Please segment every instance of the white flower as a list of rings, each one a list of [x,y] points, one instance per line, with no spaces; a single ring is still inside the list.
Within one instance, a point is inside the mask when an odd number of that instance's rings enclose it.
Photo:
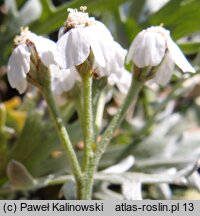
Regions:
[[[63,68],[70,68],[73,66],[77,66],[83,63],[88,57],[92,49],[93,55],[94,53],[95,62],[102,67],[107,67],[107,63],[114,59],[116,49],[115,43],[109,31],[105,26],[105,25],[100,22],[95,20],[93,17],[89,17],[87,13],[83,12],[80,12],[75,9],[69,9],[69,13],[67,21],[65,22],[65,26],[60,29],[59,36],[60,37],[57,43],[57,61],[59,65]]]
[[[27,87],[26,75],[30,70],[30,55],[31,55],[26,44],[26,41],[29,40],[34,44],[36,48],[40,58],[43,64],[48,67],[50,64],[54,64],[55,63],[54,56],[53,56],[56,46],[56,44],[52,41],[43,37],[37,35],[29,31],[28,28],[23,28],[25,29],[21,29],[21,35],[16,37],[14,41],[16,46],[11,55],[8,62],[8,72],[7,70],[8,78],[9,82],[12,87],[17,89],[20,93],[24,93]]]
[[[140,68],[149,67],[154,67],[158,66],[155,79],[158,84],[165,85],[170,79],[172,75],[174,68],[175,64],[184,72],[195,72],[195,70],[190,64],[185,57],[177,45],[173,41],[170,36],[170,32],[162,27],[154,27],[154,26],[142,31],[138,34],[132,43],[129,51],[127,57],[127,62],[133,61],[136,66]]]
[[[82,12],[75,9],[69,9],[69,14],[64,26],[60,28],[58,36],[59,40],[58,39],[57,45],[56,60],[59,66],[64,69],[70,69],[79,65],[86,61],[91,51],[94,56],[94,61],[92,66],[94,77],[99,78],[104,76],[108,76],[108,80],[109,84],[113,85],[118,83],[122,76],[124,70],[124,62],[127,51],[121,47],[118,43],[114,41],[109,31],[105,26],[105,25],[91,17],[88,16],[88,13],[85,13],[85,7],[81,7]],[[68,72],[68,80],[75,80],[74,75],[71,79],[70,76],[71,72]],[[76,80],[80,78],[76,72]]]

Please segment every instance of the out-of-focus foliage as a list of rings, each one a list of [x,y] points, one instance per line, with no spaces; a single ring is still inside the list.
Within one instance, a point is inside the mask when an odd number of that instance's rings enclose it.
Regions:
[[[53,124],[51,123],[47,108],[39,93],[30,88],[28,92],[20,99],[16,92],[10,89],[5,75],[7,62],[13,46],[12,42],[14,37],[19,31],[19,26],[28,25],[33,32],[50,37],[56,41],[58,28],[65,22],[67,14],[67,8],[78,8],[83,5],[88,6],[88,12],[104,23],[110,30],[118,42],[128,49],[132,40],[139,31],[149,26],[162,24],[171,31],[172,38],[177,42],[195,67],[198,72],[194,75],[183,75],[177,71],[168,87],[162,89],[146,86],[141,93],[133,118],[131,109],[121,127],[117,130],[112,142],[100,163],[99,170],[104,170],[95,177],[98,183],[93,197],[101,199],[123,198],[132,199],[140,199],[141,185],[145,184],[142,197],[156,199],[171,198],[175,197],[180,199],[190,197],[191,190],[184,192],[178,187],[172,190],[171,185],[176,184],[190,186],[200,191],[199,174],[195,171],[187,180],[187,176],[199,166],[196,162],[200,157],[200,80],[199,76],[200,50],[200,0],[171,0],[160,8],[157,0],[112,0],[108,1],[102,0],[86,0],[59,1],[43,0],[39,1],[5,0],[0,7],[0,89],[0,198],[16,198],[16,190],[35,190],[45,186],[47,191],[53,185],[65,183],[60,194],[68,198],[73,198],[73,190],[69,191],[69,187],[73,189],[73,183],[69,166]],[[77,120],[74,101],[70,99],[60,108],[71,138],[77,153],[81,159],[82,145],[82,134],[80,124]],[[124,97],[113,89],[113,99],[106,106],[104,114],[105,122],[112,117]],[[105,171],[108,166],[117,171],[113,165],[133,154],[135,162],[123,167],[118,182],[113,174]],[[12,172],[19,172],[28,175],[27,179],[33,181],[26,187],[21,186],[24,182],[15,184],[15,176],[8,174]],[[167,183],[163,184],[155,184],[160,175],[160,183],[165,176]],[[45,198],[52,199],[58,198],[59,187],[55,194]],[[131,191],[138,196],[133,197],[126,191]],[[117,185],[114,191],[109,188],[113,185]],[[122,189],[122,195],[120,192],[119,184]],[[200,198],[199,193],[196,198]],[[126,171],[131,168],[130,172]]]

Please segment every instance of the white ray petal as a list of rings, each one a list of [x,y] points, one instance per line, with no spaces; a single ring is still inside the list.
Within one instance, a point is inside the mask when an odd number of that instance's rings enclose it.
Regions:
[[[103,47],[101,43],[102,42],[98,40],[98,36],[95,31],[95,28],[92,28],[95,26],[90,26],[84,29],[84,32],[85,30],[84,34],[87,35],[87,39],[90,45],[95,58],[95,60],[100,66],[105,67],[105,60]]]
[[[172,58],[177,66],[184,72],[190,72],[194,73],[195,71],[195,70],[192,66],[187,60],[180,49],[175,43],[176,42],[173,42],[171,38],[168,38],[167,42],[167,46]]]
[[[34,41],[36,48],[42,61],[44,65],[48,67],[51,64],[56,64],[55,58],[54,55],[56,51],[56,43],[51,40],[48,39],[40,36],[39,37],[38,35],[37,40]]]
[[[16,47],[12,53],[12,54],[9,59],[8,66],[8,72],[7,70],[8,80],[9,82],[12,87],[17,89],[18,90],[20,94],[24,93],[27,87],[26,74],[29,72],[30,68],[30,54],[26,49],[25,45],[20,45]]]
[[[83,29],[84,32],[93,52],[95,59],[95,60],[101,67],[105,67],[106,63],[106,62],[110,62],[114,53],[113,46],[113,39],[110,33],[103,24],[100,24],[100,22],[96,22],[96,24],[89,26],[88,27]]]
[[[164,86],[168,83],[171,78],[172,75],[174,71],[174,67],[175,65],[173,60],[170,54],[171,53],[166,53],[166,55],[163,61],[160,66],[159,66],[157,70],[155,79],[156,83],[161,85]]]
[[[89,55],[90,51],[90,46],[84,35],[82,31],[84,29],[80,28],[74,28],[76,29],[72,29],[65,34],[58,40],[57,45],[57,50],[55,54],[55,57],[58,64],[62,67],[66,69],[76,65],[79,65],[85,61]]]
[[[65,28],[63,26],[59,29],[58,34],[58,39],[60,39],[64,34],[64,30]]]

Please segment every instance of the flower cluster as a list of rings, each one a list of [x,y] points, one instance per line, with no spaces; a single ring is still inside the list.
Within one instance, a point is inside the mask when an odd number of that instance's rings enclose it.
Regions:
[[[60,28],[57,43],[31,32],[26,28],[22,28],[20,36],[17,36],[14,41],[15,48],[13,51],[8,63],[8,79],[12,87],[17,89],[21,94],[27,89],[27,75],[33,68],[33,62],[31,62],[31,53],[27,44],[30,40],[34,44],[39,57],[41,61],[50,71],[52,79],[52,89],[55,94],[59,95],[66,91],[69,91],[74,85],[76,81],[80,81],[79,66],[89,61],[90,69],[94,78],[100,78],[106,76],[109,84],[114,85],[116,84],[121,92],[127,93],[131,82],[131,75],[124,67],[125,58],[127,53],[126,63],[133,61],[136,67],[141,69],[146,67],[150,72],[153,68],[156,74],[152,78],[159,84],[164,85],[169,81],[173,73],[175,64],[184,72],[194,72],[195,70],[186,59],[181,51],[178,47],[172,40],[170,36],[170,32],[162,27],[156,27],[154,26],[140,32],[133,41],[128,52],[115,42],[111,34],[104,24],[94,18],[89,16],[85,11],[87,7],[81,7],[79,12],[77,9],[68,9],[68,16],[64,26]],[[37,65],[34,66],[37,70]]]
[[[120,125],[124,118],[126,113],[130,107],[134,110],[137,99],[142,88],[145,82],[150,79],[161,85],[166,85],[169,81],[176,65],[184,72],[195,72],[195,70],[186,59],[181,51],[171,38],[169,31],[160,26],[153,26],[142,31],[136,36],[131,45],[128,52],[117,43],[113,38],[110,32],[104,24],[94,18],[89,16],[86,12],[86,7],[81,7],[79,12],[77,9],[68,9],[68,16],[64,24],[60,29],[58,35],[58,41],[54,42],[48,39],[30,32],[28,28],[21,28],[21,34],[14,39],[14,49],[9,59],[8,66],[8,79],[12,87],[17,89],[21,94],[26,91],[28,82],[37,87],[40,91],[48,107],[70,165],[75,180],[78,199],[91,200],[94,178],[94,174],[98,167],[99,162],[108,145],[112,139],[118,126]],[[68,91],[70,91],[67,96],[74,97],[73,109],[76,109],[82,130],[83,140],[83,149],[82,160],[80,161],[75,151],[54,97],[63,98]],[[106,121],[102,124],[107,96],[109,88],[105,84],[116,85],[122,94],[127,94],[117,112],[113,117],[111,121]],[[133,73],[129,72],[124,65],[125,60],[129,63],[133,63]],[[125,196],[131,199],[136,189],[132,187],[133,183],[131,180],[131,195]],[[141,184],[139,183],[136,188],[141,192]],[[126,187],[123,193],[127,193],[130,188]],[[141,199],[140,192],[138,197]],[[130,68],[131,64],[126,67]]]

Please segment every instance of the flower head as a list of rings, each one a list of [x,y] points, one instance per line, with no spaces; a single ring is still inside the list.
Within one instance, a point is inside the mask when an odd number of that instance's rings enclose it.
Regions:
[[[162,27],[160,26],[153,26],[142,31],[138,34],[132,43],[130,47],[129,52],[127,56],[127,62],[133,61],[135,65],[139,68],[152,67],[158,67],[156,71],[155,79],[157,83],[164,85],[169,81],[173,72],[175,64],[184,72],[195,72],[195,70],[190,64],[185,57],[177,45],[173,41],[170,36],[170,32]]]
[[[57,61],[60,66],[65,69],[70,68],[73,66],[78,66],[88,59],[90,53],[92,52],[94,56],[94,62],[95,62],[102,67],[107,67],[107,63],[114,59],[116,49],[115,43],[109,31],[102,22],[96,21],[93,17],[89,17],[85,10],[87,8],[81,7],[82,12],[75,9],[69,9],[68,17],[64,25],[60,30],[59,35],[59,39],[57,43]]]
[[[56,46],[54,42],[50,40],[43,37],[37,35],[29,31],[27,27],[25,28],[21,28],[21,33],[20,35],[15,37],[14,42],[15,48],[12,53],[9,59],[8,64],[8,79],[11,86],[19,91],[19,93],[24,93],[27,87],[27,82],[26,78],[27,74],[31,69],[31,53],[27,44],[28,44],[29,41],[34,44],[35,47],[40,59],[45,66],[47,67],[51,64],[55,63],[54,56],[53,54]]]

